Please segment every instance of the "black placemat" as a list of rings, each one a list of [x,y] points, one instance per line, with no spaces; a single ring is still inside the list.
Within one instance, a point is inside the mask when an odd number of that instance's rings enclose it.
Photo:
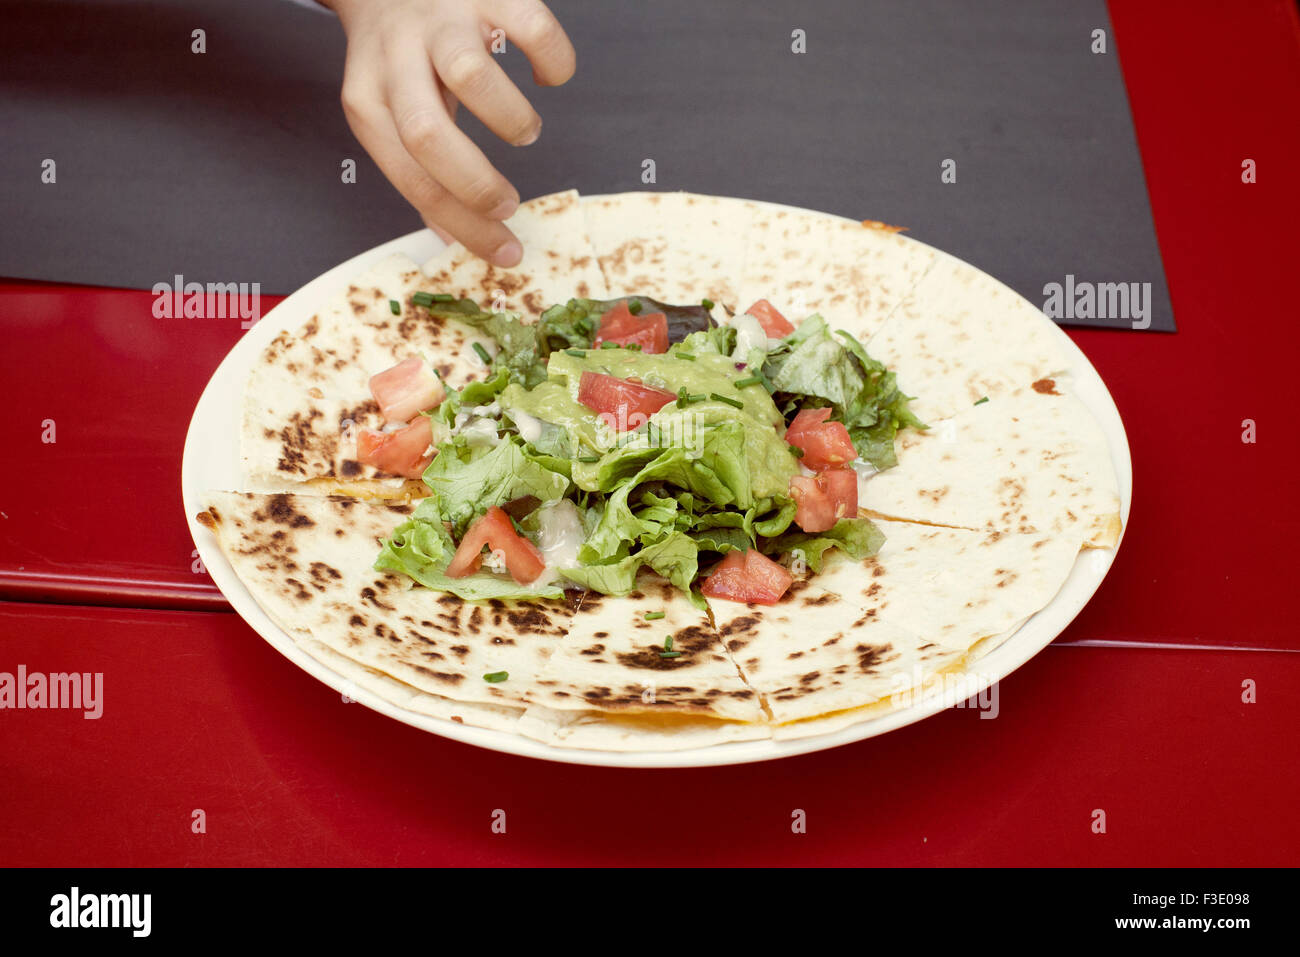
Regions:
[[[1089,283],[1138,283],[1128,316],[1083,318],[1063,303],[1065,322],[1170,331],[1174,325],[1115,43],[1103,0],[911,0],[895,2],[840,0],[761,4],[736,0],[650,0],[597,3],[557,0],[551,4],[579,50],[579,74],[564,88],[537,90],[521,53],[511,47],[503,63],[545,118],[543,137],[526,150],[502,145],[472,117],[461,122],[526,197],[572,186],[587,194],[654,187],[743,196],[909,226],[912,235],[970,261],[1042,305],[1053,282],[1079,296]],[[275,0],[101,0],[0,3],[5,28],[0,37],[0,188],[5,216],[0,229],[0,275],[144,288],[180,275],[199,282],[260,282],[263,293],[287,293],[335,263],[421,224],[350,136],[337,101],[345,44],[333,16]],[[341,162],[357,160],[357,183],[341,182]],[[191,53],[191,31],[206,31],[206,53]],[[654,186],[641,183],[644,159],[655,160]],[[942,183],[943,161],[956,161],[956,183]],[[55,159],[56,182],[41,182],[45,159]],[[1093,53],[1095,29],[1105,31],[1106,53]],[[806,52],[793,52],[795,30],[804,31]]]

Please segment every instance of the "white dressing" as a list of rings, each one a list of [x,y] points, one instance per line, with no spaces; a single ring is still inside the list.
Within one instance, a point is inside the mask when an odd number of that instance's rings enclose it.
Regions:
[[[559,577],[559,569],[579,566],[578,552],[587,535],[579,513],[574,503],[566,499],[549,501],[538,507],[536,514],[538,519],[538,547],[546,564],[546,568],[533,585],[539,587],[549,584]]]
[[[543,433],[544,423],[539,419],[527,413],[517,410],[512,410],[510,415],[514,422],[521,437],[527,442],[535,444]]]

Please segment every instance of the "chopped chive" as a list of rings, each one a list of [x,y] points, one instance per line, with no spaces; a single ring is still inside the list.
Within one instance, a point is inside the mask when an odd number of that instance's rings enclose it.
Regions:
[[[599,462],[601,457],[600,456],[584,455],[580,455],[577,460],[580,462],[589,464]]]
[[[677,352],[679,353],[674,353],[675,357],[686,360],[691,361],[695,361],[696,358],[693,354],[681,352]]]
[[[447,293],[436,293],[431,295],[431,300],[435,302],[450,302],[455,300],[454,296]]]
[[[659,655],[662,658],[675,658],[681,656],[681,652],[671,651],[673,652],[660,652]]]
[[[432,294],[420,291],[413,293],[411,299],[414,304],[426,307],[432,305],[434,298]]]
[[[687,397],[688,403],[695,403],[703,401],[709,397],[705,394],[689,394]]]
[[[707,310],[713,310],[715,303],[711,299],[705,298],[701,300],[701,305]]]
[[[744,409],[744,404],[742,401],[721,395],[717,393],[710,393],[709,398],[713,400],[722,402],[738,409]]]
[[[665,639],[664,646],[664,651],[673,651],[673,639],[672,635],[667,635]],[[662,613],[659,617],[663,617]]]
[[[600,345],[600,349],[614,349],[619,348],[619,344],[609,341],[603,341]]]
[[[493,683],[499,683],[508,679],[509,675],[507,671],[502,671],[498,672],[490,673],[484,675],[483,678],[486,682]]]
[[[490,365],[491,361],[491,357],[481,343],[475,341],[472,345],[473,349],[485,365]]]
[[[760,369],[754,373],[759,377],[760,381],[764,388],[769,394],[773,394],[776,390],[775,387],[763,371]]]
[[[978,406],[979,405],[988,402],[989,398],[985,396],[975,402],[974,405]]]
[[[736,387],[741,388],[752,385],[758,385],[762,383],[762,379],[757,375],[751,375],[744,378],[736,380],[733,383]]]
[[[576,349],[566,349],[562,351],[566,354],[578,358],[584,358],[586,354],[584,350]]]
[[[788,447],[790,451],[796,458],[800,458],[804,457],[805,453],[803,449],[794,445],[789,445]]]
[[[644,616],[646,620],[656,620],[664,618],[666,613],[661,611],[656,612],[646,612]]]
[[[676,405],[680,408],[688,404],[689,400],[687,389],[683,386],[679,391],[677,395]]]
[[[390,299],[388,304],[393,315],[401,315],[401,305],[399,301]]]
[[[629,300],[628,299],[627,307],[630,314],[634,315],[639,315],[642,310],[642,304],[639,299],[634,298]]]

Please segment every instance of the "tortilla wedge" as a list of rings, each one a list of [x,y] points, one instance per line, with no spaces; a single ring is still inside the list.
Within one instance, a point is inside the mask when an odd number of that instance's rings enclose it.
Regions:
[[[761,205],[754,210],[745,239],[744,264],[737,292],[742,310],[758,299],[768,299],[793,321],[818,313],[834,328],[844,329],[865,340],[875,333],[930,268],[936,255],[930,247],[902,236],[817,212]]]
[[[932,267],[866,343],[872,356],[900,373],[909,394],[917,395],[911,408],[923,421],[934,422],[970,409],[976,401],[1024,395],[1054,379],[1059,380],[1071,362],[1056,337],[1044,324],[1041,312],[1008,287],[960,260],[941,252]]]

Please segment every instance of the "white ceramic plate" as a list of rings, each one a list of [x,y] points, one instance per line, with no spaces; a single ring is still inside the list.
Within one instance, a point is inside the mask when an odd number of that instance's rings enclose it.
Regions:
[[[918,695],[914,704],[826,735],[790,741],[763,740],[716,745],[687,751],[604,752],[555,747],[509,732],[476,728],[406,710],[376,696],[313,658],[269,618],[247,591],[220,550],[214,535],[195,521],[206,490],[242,488],[239,429],[245,382],[254,361],[279,332],[303,326],[323,301],[382,259],[399,252],[422,264],[445,246],[425,229],[385,243],[335,267],[289,296],[244,335],[215,371],[195,409],[185,443],[182,471],[183,500],[190,531],[208,572],[239,615],[281,654],[328,686],[377,711],[408,724],[445,737],[507,753],[577,764],[637,767],[690,767],[755,762],[817,751],[869,738],[929,717],[953,702]],[[978,659],[978,680],[961,685],[971,695],[1004,678],[1040,651],[1067,627],[1099,587],[1115,557],[1116,549],[1092,549],[1081,552],[1072,572],[1052,602],[1029,619],[1016,633]],[[1127,529],[1132,489],[1132,468],[1126,433],[1109,391],[1087,358],[1053,322],[1044,316],[1042,320],[1056,335],[1072,360],[1073,391],[1096,418],[1107,438],[1118,480],[1123,524]]]

